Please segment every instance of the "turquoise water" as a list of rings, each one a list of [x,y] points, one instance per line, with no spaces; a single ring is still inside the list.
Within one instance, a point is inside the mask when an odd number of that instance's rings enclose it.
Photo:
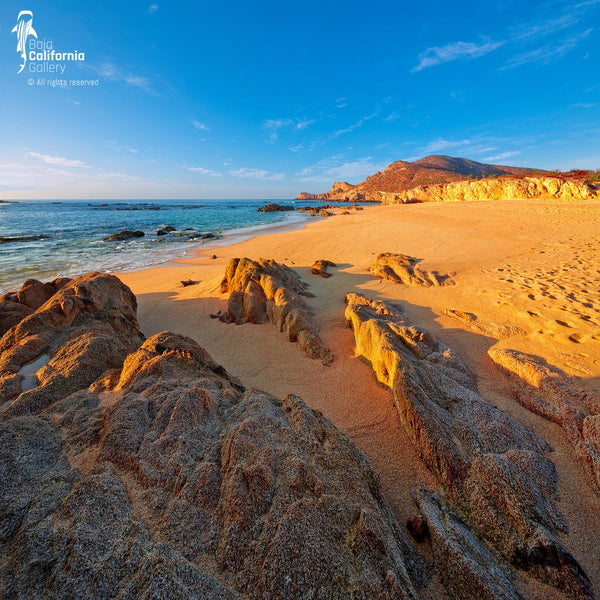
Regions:
[[[179,237],[175,235],[189,227],[199,233],[252,235],[271,225],[299,225],[308,218],[306,214],[295,211],[266,213],[256,211],[267,202],[246,200],[206,201],[161,200],[157,201],[108,201],[23,201],[12,204],[0,204],[0,294],[19,287],[25,279],[32,277],[43,280],[49,280],[61,276],[75,276],[91,271],[130,271],[167,262],[187,255],[204,244],[214,243],[214,240],[189,240],[187,235]],[[144,237],[118,242],[104,242],[103,237],[127,229],[144,231]],[[175,227],[178,231],[160,237],[155,234],[159,228],[167,225]],[[2,242],[2,238],[30,238],[18,241]],[[305,206],[311,203],[301,202],[295,206]],[[295,204],[291,200],[278,203]]]

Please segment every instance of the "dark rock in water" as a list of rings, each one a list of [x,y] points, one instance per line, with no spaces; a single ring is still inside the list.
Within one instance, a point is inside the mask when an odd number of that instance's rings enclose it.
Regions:
[[[215,239],[221,236],[211,233],[207,233],[200,236],[201,239]]]
[[[135,298],[115,277],[92,274],[72,282],[2,339],[0,365],[14,367],[44,348],[53,356],[32,390],[4,400],[0,415],[0,597],[27,599],[100,598],[128,600],[205,598],[210,600],[313,599],[417,599],[423,565],[406,540],[382,494],[377,475],[347,436],[293,394],[280,401],[264,392],[245,389],[191,339],[163,331],[142,343],[135,321]],[[99,347],[82,354],[79,341],[96,337],[101,330],[112,339],[103,365]],[[47,378],[62,370],[65,385],[48,390]],[[40,336],[36,351],[27,336]],[[22,343],[29,349],[27,358],[18,353]]]
[[[256,261],[246,258],[234,258],[228,264],[221,285],[222,293],[230,292],[226,314],[221,318],[224,322],[237,324],[250,323],[260,324],[270,321],[276,325],[280,332],[285,332],[291,342],[297,342],[309,358],[320,359],[324,365],[329,365],[333,360],[332,353],[319,336],[319,329],[312,321],[313,311],[302,298],[314,296],[306,290],[307,286],[292,269],[273,260],[260,259]]]
[[[174,227],[168,225],[163,227],[162,227],[157,230],[157,236],[163,236],[168,234],[169,233],[177,231]]]
[[[47,283],[43,283],[34,279],[29,279],[25,281],[21,289],[17,292],[9,292],[0,298],[0,337],[9,329],[18,323],[25,317],[32,313],[39,308],[61,288],[72,280],[68,278],[59,278]]]
[[[103,241],[124,241],[129,239],[143,237],[145,234],[141,231],[126,230],[113,234],[107,237],[103,238]]]
[[[270,212],[289,211],[293,211],[294,207],[293,206],[277,204],[278,203],[272,203],[264,206],[258,209],[257,208],[257,212]]]
[[[50,236],[46,234],[38,234],[40,235],[20,236],[0,236],[0,244],[4,243],[27,242],[44,240],[50,238]]]

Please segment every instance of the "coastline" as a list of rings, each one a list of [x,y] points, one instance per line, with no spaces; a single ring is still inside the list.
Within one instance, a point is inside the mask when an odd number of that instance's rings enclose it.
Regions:
[[[166,329],[191,337],[243,383],[281,397],[294,392],[347,432],[380,474],[386,496],[401,524],[412,511],[411,487],[433,482],[400,424],[388,390],[377,383],[369,365],[354,356],[354,339],[344,320],[344,295],[355,291],[375,299],[400,301],[410,319],[456,350],[476,376],[480,393],[490,402],[543,437],[557,450],[552,454],[559,473],[560,509],[568,519],[569,531],[562,540],[581,563],[596,587],[600,587],[600,555],[592,540],[600,534],[594,515],[600,511],[600,500],[585,477],[572,448],[555,425],[528,411],[510,397],[508,380],[492,365],[487,353],[490,348],[512,348],[533,354],[562,369],[582,386],[593,390],[600,378],[600,336],[596,335],[599,309],[598,272],[591,277],[590,267],[600,260],[600,216],[596,202],[499,201],[486,203],[432,204],[364,207],[364,210],[311,222],[294,231],[265,233],[230,245],[207,245],[196,249],[194,256],[161,267],[117,275],[137,295],[141,328],[147,336]],[[309,359],[271,325],[227,325],[209,316],[226,309],[227,295],[221,294],[220,285],[229,258],[246,256],[253,259],[270,258],[294,268],[316,296],[310,300],[322,338],[334,353],[334,362],[329,368]],[[379,252],[399,252],[418,258],[420,268],[451,275],[454,285],[443,287],[410,287],[383,281],[369,272],[369,264]],[[475,330],[444,313],[448,308],[478,315],[481,322],[517,326],[524,333],[506,338]],[[336,262],[329,280],[311,274],[310,266],[318,258]],[[180,282],[186,278],[198,283],[183,288]]]

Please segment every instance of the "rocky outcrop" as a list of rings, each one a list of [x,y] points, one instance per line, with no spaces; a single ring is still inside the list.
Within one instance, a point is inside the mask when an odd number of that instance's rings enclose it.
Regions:
[[[125,241],[130,239],[135,238],[143,237],[145,235],[143,231],[125,230],[114,234],[112,234],[104,238],[103,237],[103,241]]]
[[[389,165],[383,170],[368,177],[362,182],[356,185],[352,185],[345,182],[336,182],[328,193],[320,194],[301,193],[297,199],[312,200],[357,200],[373,202],[382,202],[382,195],[389,194],[393,200],[394,195],[419,186],[426,186],[470,179],[477,179],[507,175],[523,175],[546,174],[540,170],[488,164],[478,162],[463,158],[440,155],[432,155],[413,162],[397,161]]]
[[[3,395],[5,405],[0,414],[0,597],[63,599],[209,598],[219,600],[375,599],[417,599],[421,565],[394,518],[368,461],[329,421],[294,395],[280,400],[262,392],[245,389],[191,339],[165,332],[153,336],[121,360],[114,360],[89,386],[81,380],[23,411],[23,398]],[[75,280],[2,339],[0,363],[14,365],[26,331],[45,340],[50,353],[55,339],[95,337],[103,326],[118,346],[128,332],[139,346],[135,317],[135,298],[114,277],[94,275]],[[74,375],[89,362],[76,343],[66,343],[59,349]],[[39,394],[46,384],[42,376],[31,391]]]
[[[505,338],[527,334],[523,329],[517,326],[513,325],[500,324],[491,322],[485,322],[480,319],[473,313],[461,311],[453,309],[446,309],[444,314],[461,322],[474,331],[481,334],[498,338]]]
[[[569,200],[591,200],[600,199],[600,189],[593,184],[580,180],[568,179],[560,177],[538,176],[517,178],[511,176],[462,181],[441,184],[420,186],[408,190],[389,193],[381,193],[380,198],[383,204],[409,203],[420,202],[452,202],[498,200],[524,199]]]
[[[126,355],[139,346],[144,341],[136,319],[136,300],[131,291],[114,276],[95,273],[67,282],[45,303],[6,332],[0,340],[0,413],[23,415],[39,411],[65,395],[87,387],[107,369],[119,367]],[[29,374],[31,364],[36,366],[36,372]],[[38,289],[38,285],[29,285],[26,290]]]
[[[415,488],[412,493],[427,526],[436,564],[439,568],[442,581],[452,598],[471,598],[475,600],[523,600],[504,567],[499,564],[498,560],[458,517],[448,510],[439,497],[423,488]]]
[[[392,253],[380,253],[375,259],[369,270],[377,276],[395,283],[411,286],[421,286],[428,287],[435,286],[452,285],[453,283],[449,275],[441,275],[436,271],[423,271],[415,266],[420,260],[407,255]]]
[[[390,387],[400,420],[420,455],[439,481],[450,510],[463,520],[474,535],[503,557],[505,561],[578,599],[592,599],[591,585],[576,560],[562,546],[555,535],[566,530],[566,522],[557,509],[557,477],[554,464],[544,454],[551,449],[546,442],[479,396],[473,377],[455,353],[424,330],[409,323],[399,307],[355,294],[347,294],[346,318],[354,330],[356,353],[369,361],[379,381]],[[469,580],[478,579],[481,589],[490,589],[489,568],[476,568]],[[443,551],[444,571],[456,574],[455,552]],[[481,553],[473,550],[479,557],[471,566],[481,563]]]
[[[0,337],[9,329],[40,307],[59,289],[69,282],[70,278],[59,278],[50,282],[44,283],[35,279],[27,279],[19,291],[14,291],[4,294],[0,299]]]
[[[365,201],[365,197],[363,193],[357,191],[355,186],[346,182],[335,182],[329,192],[318,194],[312,194],[305,192],[301,192],[296,199],[305,201],[310,200],[341,201],[352,202],[361,201]]]
[[[294,207],[289,205],[283,205],[275,203],[271,203],[264,206],[258,209],[257,208],[257,212],[273,212],[290,211],[294,211]]]
[[[316,261],[311,267],[311,272],[312,274],[320,276],[324,278],[328,278],[333,275],[326,270],[330,267],[336,267],[336,264],[330,261],[321,259]]]
[[[321,360],[324,365],[330,365],[334,357],[319,336],[319,330],[312,321],[314,311],[302,298],[313,296],[307,290],[307,286],[292,269],[275,261],[261,259],[256,261],[246,258],[234,258],[228,264],[221,285],[221,293],[230,293],[226,315],[221,316],[222,321],[235,324],[251,323],[260,324],[270,321],[293,342],[297,342],[309,358]]]
[[[513,392],[518,401],[528,409],[560,425],[600,491],[600,394],[577,389],[576,385],[564,372],[548,364],[541,358],[510,349],[501,349],[491,348],[488,352],[491,359],[500,367],[511,376],[514,383]]]

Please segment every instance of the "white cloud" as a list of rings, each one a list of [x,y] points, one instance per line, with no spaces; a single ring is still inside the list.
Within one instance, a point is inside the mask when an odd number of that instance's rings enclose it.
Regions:
[[[419,152],[423,155],[433,154],[450,149],[462,148],[472,143],[471,139],[453,140],[449,140],[442,138],[437,138],[423,147],[419,148]]]
[[[192,123],[194,128],[201,131],[206,131],[210,130],[210,127],[209,127],[205,124],[197,120],[193,120]]]
[[[100,76],[108,80],[119,82],[123,82],[134,87],[141,89],[148,92],[153,92],[149,79],[145,77],[125,72],[119,67],[113,63],[107,62],[96,68]]]
[[[251,168],[237,168],[228,172],[235,177],[245,179],[256,179],[268,181],[279,181],[285,178],[285,173],[276,173],[261,169]]]
[[[139,150],[135,148],[120,144],[119,142],[113,140],[109,140],[107,144],[109,148],[116,152],[125,153],[138,154]]]
[[[571,11],[556,18],[529,25],[519,27],[514,29],[511,36],[513,40],[522,41],[527,41],[553,34],[563,29],[567,28],[576,24],[580,21],[580,17]]]
[[[455,42],[439,47],[430,47],[419,55],[419,64],[410,71],[416,72],[444,63],[462,59],[471,59],[483,56],[493,51],[502,46],[506,42],[494,42],[489,39],[479,44],[472,42]]]
[[[309,182],[341,180],[351,179],[357,182],[374,173],[385,168],[387,163],[373,161],[372,157],[365,157],[354,160],[344,160],[343,155],[337,155],[324,159],[313,165],[305,167],[295,175],[302,181]]]
[[[508,151],[499,154],[487,157],[483,159],[486,162],[494,162],[504,160],[508,158],[520,155],[522,153],[519,151]]]
[[[284,128],[293,127],[294,129],[301,130],[315,123],[317,119],[299,118],[279,118],[275,119],[268,119],[264,121],[263,128],[269,132],[269,140],[272,144],[278,139],[279,131]]]
[[[147,11],[149,15],[154,15],[159,9],[159,5],[157,4],[152,4],[148,6]]]
[[[592,108],[598,106],[598,103],[592,102],[588,102],[590,103],[579,103],[571,104],[570,106],[577,108],[587,109]]]
[[[206,168],[197,166],[197,167],[184,165],[183,168],[191,172],[207,175],[214,177],[221,177],[223,173],[216,172]]]
[[[335,131],[331,134],[330,138],[333,139],[345,134],[353,131],[362,126],[366,122],[372,119],[378,115],[377,111],[373,113],[365,116],[355,123],[346,128]]]
[[[40,160],[47,164],[55,166],[64,167],[87,167],[86,163],[82,161],[78,160],[63,158],[65,157],[52,156],[30,151],[27,155]]]
[[[303,129],[315,123],[317,121],[314,119],[303,119],[298,121],[295,125],[296,129]]]
[[[564,55],[574,48],[589,35],[594,30],[590,28],[578,35],[560,42],[552,42],[529,52],[523,53],[515,56],[504,65],[500,70],[505,70],[533,63],[548,63],[555,59]]]
[[[345,97],[340,97],[336,99],[336,108],[339,109],[346,107],[348,105],[347,102],[347,98]]]

